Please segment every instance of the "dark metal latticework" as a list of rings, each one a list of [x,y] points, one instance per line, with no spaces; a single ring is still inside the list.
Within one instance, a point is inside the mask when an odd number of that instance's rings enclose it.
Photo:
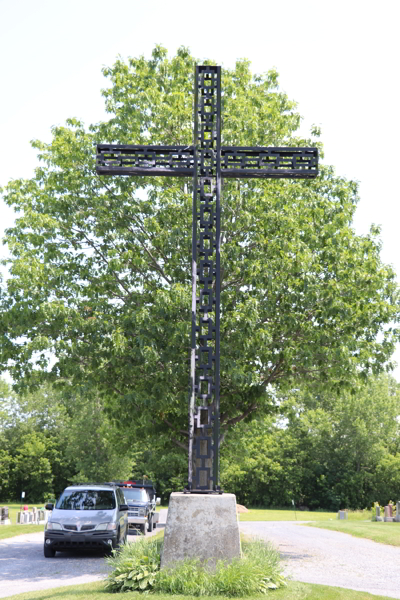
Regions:
[[[229,178],[315,178],[318,172],[318,150],[313,148],[241,147],[227,147],[221,146],[221,177]],[[107,175],[148,175],[185,177],[194,175],[194,148],[185,146],[152,146],[112,145],[102,144],[97,146],[97,162],[96,169],[98,174]]]
[[[195,78],[194,128],[195,170],[193,184],[192,284],[192,319],[190,389],[189,416],[189,461],[188,486],[189,490],[218,490],[219,454],[217,450],[219,442],[219,401],[220,321],[220,218],[221,170],[221,68],[213,66],[201,66],[196,69]],[[198,296],[195,290],[197,281],[200,288]]]
[[[101,175],[193,176],[192,284],[192,314],[189,419],[189,446],[188,491],[219,492],[219,434],[220,346],[220,222],[221,212],[220,203],[222,178],[292,178],[312,179],[318,175],[318,150],[313,148],[255,147],[221,147],[221,68],[217,66],[197,66],[195,71],[194,102],[194,146],[116,145],[101,144],[97,146],[96,172]]]

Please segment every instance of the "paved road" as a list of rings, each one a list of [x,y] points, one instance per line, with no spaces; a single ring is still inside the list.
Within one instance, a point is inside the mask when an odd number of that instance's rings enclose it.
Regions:
[[[315,528],[307,527],[291,522],[241,522],[240,527],[243,532],[272,542],[279,550],[284,561],[286,575],[300,581],[349,588],[400,599],[400,547],[387,546],[341,533]],[[107,566],[102,556],[94,554],[57,553],[55,559],[45,559],[43,555],[43,533],[33,533],[0,541],[0,598],[24,592],[89,582],[103,579],[107,574]],[[160,518],[161,523],[165,523],[167,511],[161,511]],[[137,536],[129,536],[129,541],[136,541]]]
[[[0,599],[24,592],[48,589],[55,587],[87,583],[105,578],[109,570],[103,555],[92,553],[73,553],[67,552],[57,553],[55,559],[45,559],[43,553],[43,533],[24,534],[13,538],[0,540]],[[166,511],[160,517],[160,523],[150,536],[156,534],[158,530],[165,526]],[[128,535],[128,541],[133,542],[139,537]]]
[[[298,581],[342,587],[400,599],[400,548],[382,544],[333,531],[303,526],[292,522],[241,522],[240,527],[242,532],[270,541],[278,548],[284,562],[285,574]]]

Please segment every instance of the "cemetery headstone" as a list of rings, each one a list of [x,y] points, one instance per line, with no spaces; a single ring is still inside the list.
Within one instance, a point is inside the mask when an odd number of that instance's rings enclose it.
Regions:
[[[400,503],[399,500],[396,504],[396,515],[394,519],[396,522],[400,522]]]
[[[348,518],[348,514],[346,510],[339,510],[338,513],[338,519],[346,519]]]
[[[384,522],[392,522],[394,521],[393,514],[392,505],[390,504],[386,506],[385,505],[384,514]]]
[[[0,525],[7,525],[11,524],[11,520],[9,518],[9,511],[8,507],[4,507],[6,506],[0,508]]]

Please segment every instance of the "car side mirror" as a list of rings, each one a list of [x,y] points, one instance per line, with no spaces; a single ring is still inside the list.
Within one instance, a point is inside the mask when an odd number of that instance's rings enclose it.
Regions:
[[[160,505],[161,503],[161,498],[159,497],[157,498],[156,499],[156,505]]]
[[[53,510],[54,506],[54,504],[52,503],[48,503],[45,505],[45,509],[51,511]]]
[[[119,505],[119,509],[122,513],[124,511],[128,511],[129,509],[128,505],[126,504],[121,504]]]

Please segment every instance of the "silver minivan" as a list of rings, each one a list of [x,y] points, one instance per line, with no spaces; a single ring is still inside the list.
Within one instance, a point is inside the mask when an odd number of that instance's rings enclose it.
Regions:
[[[55,505],[47,503],[46,508],[52,512],[45,529],[44,542],[44,556],[48,558],[54,557],[57,551],[68,551],[81,549],[104,550],[111,550],[126,542],[128,531],[127,505],[123,494],[120,488],[109,484],[86,484],[68,486],[61,495]]]

